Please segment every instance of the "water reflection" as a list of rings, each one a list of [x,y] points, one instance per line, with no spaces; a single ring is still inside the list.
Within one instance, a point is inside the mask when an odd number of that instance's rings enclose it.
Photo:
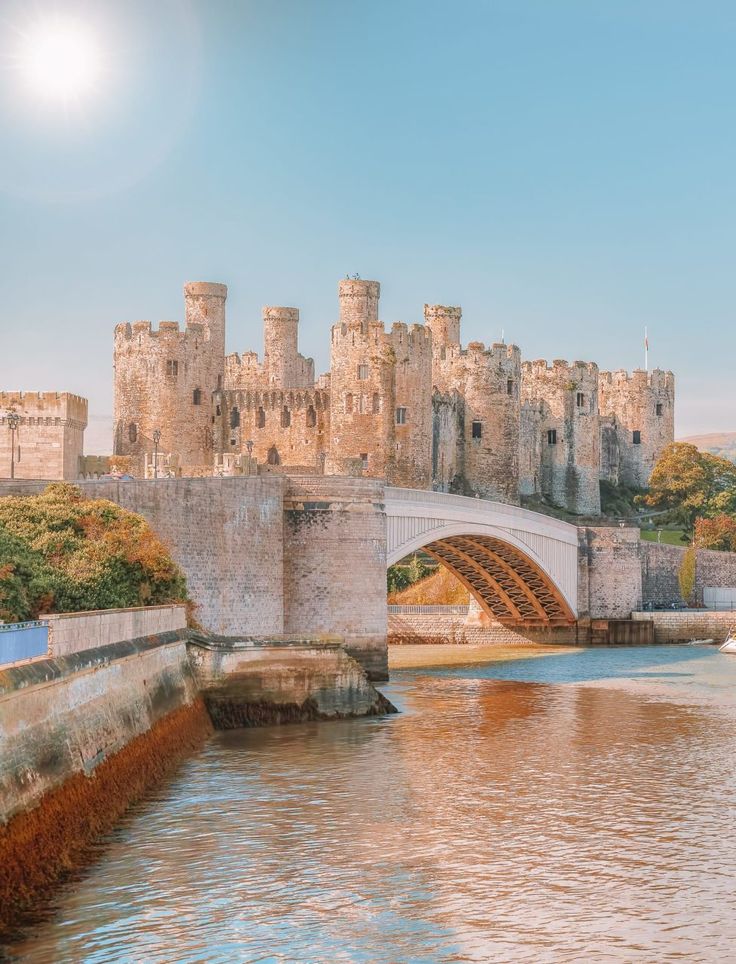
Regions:
[[[638,672],[675,689],[664,699],[660,690],[639,692],[628,683],[599,686],[584,653],[567,657],[567,674],[548,664],[553,683],[523,679],[533,670],[521,664],[401,674],[389,689],[405,713],[387,719],[221,733],[169,785],[130,814],[102,850],[99,862],[62,897],[55,915],[13,951],[17,961],[185,961],[413,962],[496,961],[712,961],[729,959],[735,938],[733,886],[736,858],[729,825],[736,779],[733,705],[717,698],[701,699],[711,680],[736,679],[736,660],[710,653],[656,650],[609,656],[608,677]],[[543,677],[548,659],[537,659],[533,673]]]

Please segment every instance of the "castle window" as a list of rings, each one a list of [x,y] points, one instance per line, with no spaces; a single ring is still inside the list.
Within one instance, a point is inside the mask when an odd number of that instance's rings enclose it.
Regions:
[[[367,453],[361,453],[360,456],[363,471],[368,471],[368,461],[369,461]]]
[[[514,388],[514,383],[513,379],[508,379],[507,382],[507,395],[511,396],[512,394],[513,396]]]
[[[193,405],[197,406],[201,405],[201,399],[202,395],[201,390],[202,389],[196,388],[193,391]]]
[[[220,404],[217,404],[216,407],[216,416],[221,416],[221,408]]]
[[[471,428],[471,435],[472,439],[478,439],[478,440],[482,438],[482,423],[479,421],[473,421]]]
[[[235,446],[237,443],[236,439],[235,438],[231,438],[230,440],[230,444],[231,446]]]
[[[290,412],[288,408],[284,406],[281,413],[281,427],[285,428],[290,426],[291,420]]]
[[[656,415],[661,417],[663,414],[663,409],[664,407],[662,403],[657,403],[656,406]]]
[[[178,377],[178,360],[166,360],[166,376]]]
[[[353,413],[353,397],[352,393],[347,393],[345,396],[344,405],[345,413]]]
[[[406,424],[406,417],[407,411],[405,407],[397,407],[395,415],[396,415],[396,424],[401,425]]]
[[[379,414],[381,411],[381,399],[379,393],[374,393],[372,399],[372,410],[373,414]]]
[[[307,427],[315,427],[317,419],[316,418],[316,412],[313,406],[311,405],[307,408],[306,415],[306,423]]]
[[[256,427],[260,428],[264,428],[266,423],[265,411],[262,406],[259,406],[256,413]]]
[[[137,425],[134,423],[130,423],[128,429],[128,435],[130,443],[134,443],[137,441],[138,433]]]
[[[268,450],[267,457],[267,463],[270,465],[280,465],[280,457],[278,451],[274,445]]]
[[[641,430],[633,430],[633,438],[632,440],[634,445],[638,445],[641,444]]]
[[[585,397],[583,392],[577,392],[576,401],[577,407],[580,408],[584,407]]]
[[[230,427],[234,429],[240,426],[240,413],[238,408],[233,407],[230,413]]]
[[[551,429],[547,431],[547,441],[548,445],[553,445],[557,444],[557,434],[556,429]]]
[[[369,366],[366,364],[359,364],[358,369],[357,376],[358,380],[367,380],[369,376]]]

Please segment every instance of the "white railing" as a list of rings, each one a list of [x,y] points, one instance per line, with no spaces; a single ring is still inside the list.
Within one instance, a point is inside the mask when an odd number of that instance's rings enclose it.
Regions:
[[[387,606],[389,615],[460,615],[467,616],[469,606],[466,605],[418,605],[420,604],[400,605],[390,604]]]

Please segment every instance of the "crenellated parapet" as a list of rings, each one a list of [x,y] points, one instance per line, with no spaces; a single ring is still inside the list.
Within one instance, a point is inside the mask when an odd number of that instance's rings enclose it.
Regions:
[[[1,391],[0,396],[0,478],[9,478],[11,473],[16,479],[73,480],[79,478],[83,449],[84,431],[88,423],[88,399],[72,393],[60,392],[23,392]]]

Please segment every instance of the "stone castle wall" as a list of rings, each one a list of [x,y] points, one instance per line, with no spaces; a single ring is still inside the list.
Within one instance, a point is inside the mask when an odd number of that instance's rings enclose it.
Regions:
[[[550,366],[544,361],[525,362],[522,366],[521,387],[522,397],[528,405],[525,412],[528,419],[524,431],[524,438],[533,445],[541,432],[541,461],[537,483],[541,494],[555,505],[574,513],[595,515],[600,513],[600,427],[598,401],[598,367],[593,363],[556,361]],[[526,465],[532,460],[522,457]]]
[[[146,455],[151,455],[155,449],[154,432],[161,432],[158,452],[177,452],[184,474],[200,474],[202,466],[211,466],[214,454],[214,442],[212,429],[212,393],[223,387],[224,363],[226,285],[190,282],[184,288],[186,325],[182,332],[177,322],[161,322],[157,331],[148,322],[142,321],[118,325],[115,330],[114,365],[114,454],[131,457],[131,467],[135,475],[142,475]]]
[[[458,306],[424,305],[424,325],[384,324],[379,319],[380,283],[344,278],[338,285],[339,321],[331,330],[331,371],[315,380],[314,362],[298,352],[299,309],[272,305],[263,308],[264,361],[254,352],[224,355],[226,287],[201,283],[185,286],[186,328],[164,321],[156,332],[145,321],[117,327],[115,341],[115,453],[132,456],[131,472],[141,475],[154,450],[154,431],[160,430],[159,452],[168,471],[195,476],[241,470],[251,441],[248,471],[291,472],[383,478],[395,485],[455,492],[515,503],[523,496],[536,496],[576,514],[595,515],[600,511],[599,478],[641,486],[663,448],[673,440],[674,381],[671,373],[600,373],[593,362],[524,362],[516,345],[472,343],[463,349],[460,336],[461,310]]]
[[[42,392],[0,392],[0,478],[9,478],[11,471],[11,452],[13,436],[10,430],[7,413],[14,410],[21,418],[14,438],[14,478],[23,479],[73,480],[78,478],[83,454],[83,438],[88,419],[88,404],[86,399],[70,393]]]
[[[602,439],[605,439],[602,476],[634,488],[644,488],[663,449],[674,440],[674,375],[660,370],[649,372],[638,370],[630,374],[625,371],[601,372],[599,382],[599,398],[602,421]]]

